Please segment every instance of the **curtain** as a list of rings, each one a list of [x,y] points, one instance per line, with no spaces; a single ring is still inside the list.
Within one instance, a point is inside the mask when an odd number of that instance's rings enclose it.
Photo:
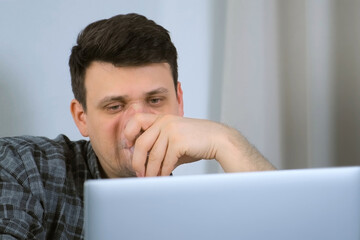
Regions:
[[[226,2],[224,28],[224,44],[219,113],[221,121],[235,127],[241,132],[275,165],[281,169],[359,165],[360,161],[360,23],[360,0],[319,0],[315,1],[309,0],[230,0]]]

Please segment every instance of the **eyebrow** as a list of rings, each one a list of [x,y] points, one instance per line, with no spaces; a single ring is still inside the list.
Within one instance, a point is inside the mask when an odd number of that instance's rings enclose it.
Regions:
[[[103,106],[107,104],[107,103],[114,102],[126,102],[129,98],[129,96],[127,95],[122,95],[118,96],[109,96],[105,97],[99,101],[98,107],[99,106]],[[163,87],[159,87],[159,88],[152,90],[144,94],[147,97],[152,96],[158,94],[166,94],[169,92],[168,89],[167,89]]]
[[[150,96],[158,94],[167,94],[169,92],[168,89],[164,88],[165,87],[161,87],[159,88],[158,88],[146,93],[147,96]]]

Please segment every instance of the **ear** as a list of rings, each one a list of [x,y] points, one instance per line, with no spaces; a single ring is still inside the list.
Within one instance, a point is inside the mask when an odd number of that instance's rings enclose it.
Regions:
[[[177,82],[177,94],[178,108],[178,112],[179,116],[184,116],[183,99],[183,92],[181,87],[181,83],[179,82]]]
[[[73,119],[82,136],[87,137],[88,137],[87,125],[86,114],[83,108],[82,104],[81,104],[75,99],[74,98],[71,102],[70,108]]]

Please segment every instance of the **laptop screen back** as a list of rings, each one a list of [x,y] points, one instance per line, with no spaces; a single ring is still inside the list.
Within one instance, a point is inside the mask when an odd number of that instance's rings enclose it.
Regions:
[[[226,239],[341,239],[353,240],[360,239],[360,167],[317,169],[246,173],[216,174],[192,176],[103,180],[90,180],[85,183],[85,238],[89,240],[96,239],[201,239],[211,240]]]

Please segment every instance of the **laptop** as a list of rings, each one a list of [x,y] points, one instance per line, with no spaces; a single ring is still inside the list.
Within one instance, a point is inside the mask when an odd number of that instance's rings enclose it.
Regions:
[[[207,240],[232,239],[283,239],[290,240],[319,239],[330,240],[335,239],[360,240],[360,167],[342,167],[336,168],[294,170],[285,170],[265,172],[216,174],[148,178],[119,179],[101,180],[90,180],[85,183],[85,239],[89,240],[110,239],[149,239],[196,240],[203,239]]]

